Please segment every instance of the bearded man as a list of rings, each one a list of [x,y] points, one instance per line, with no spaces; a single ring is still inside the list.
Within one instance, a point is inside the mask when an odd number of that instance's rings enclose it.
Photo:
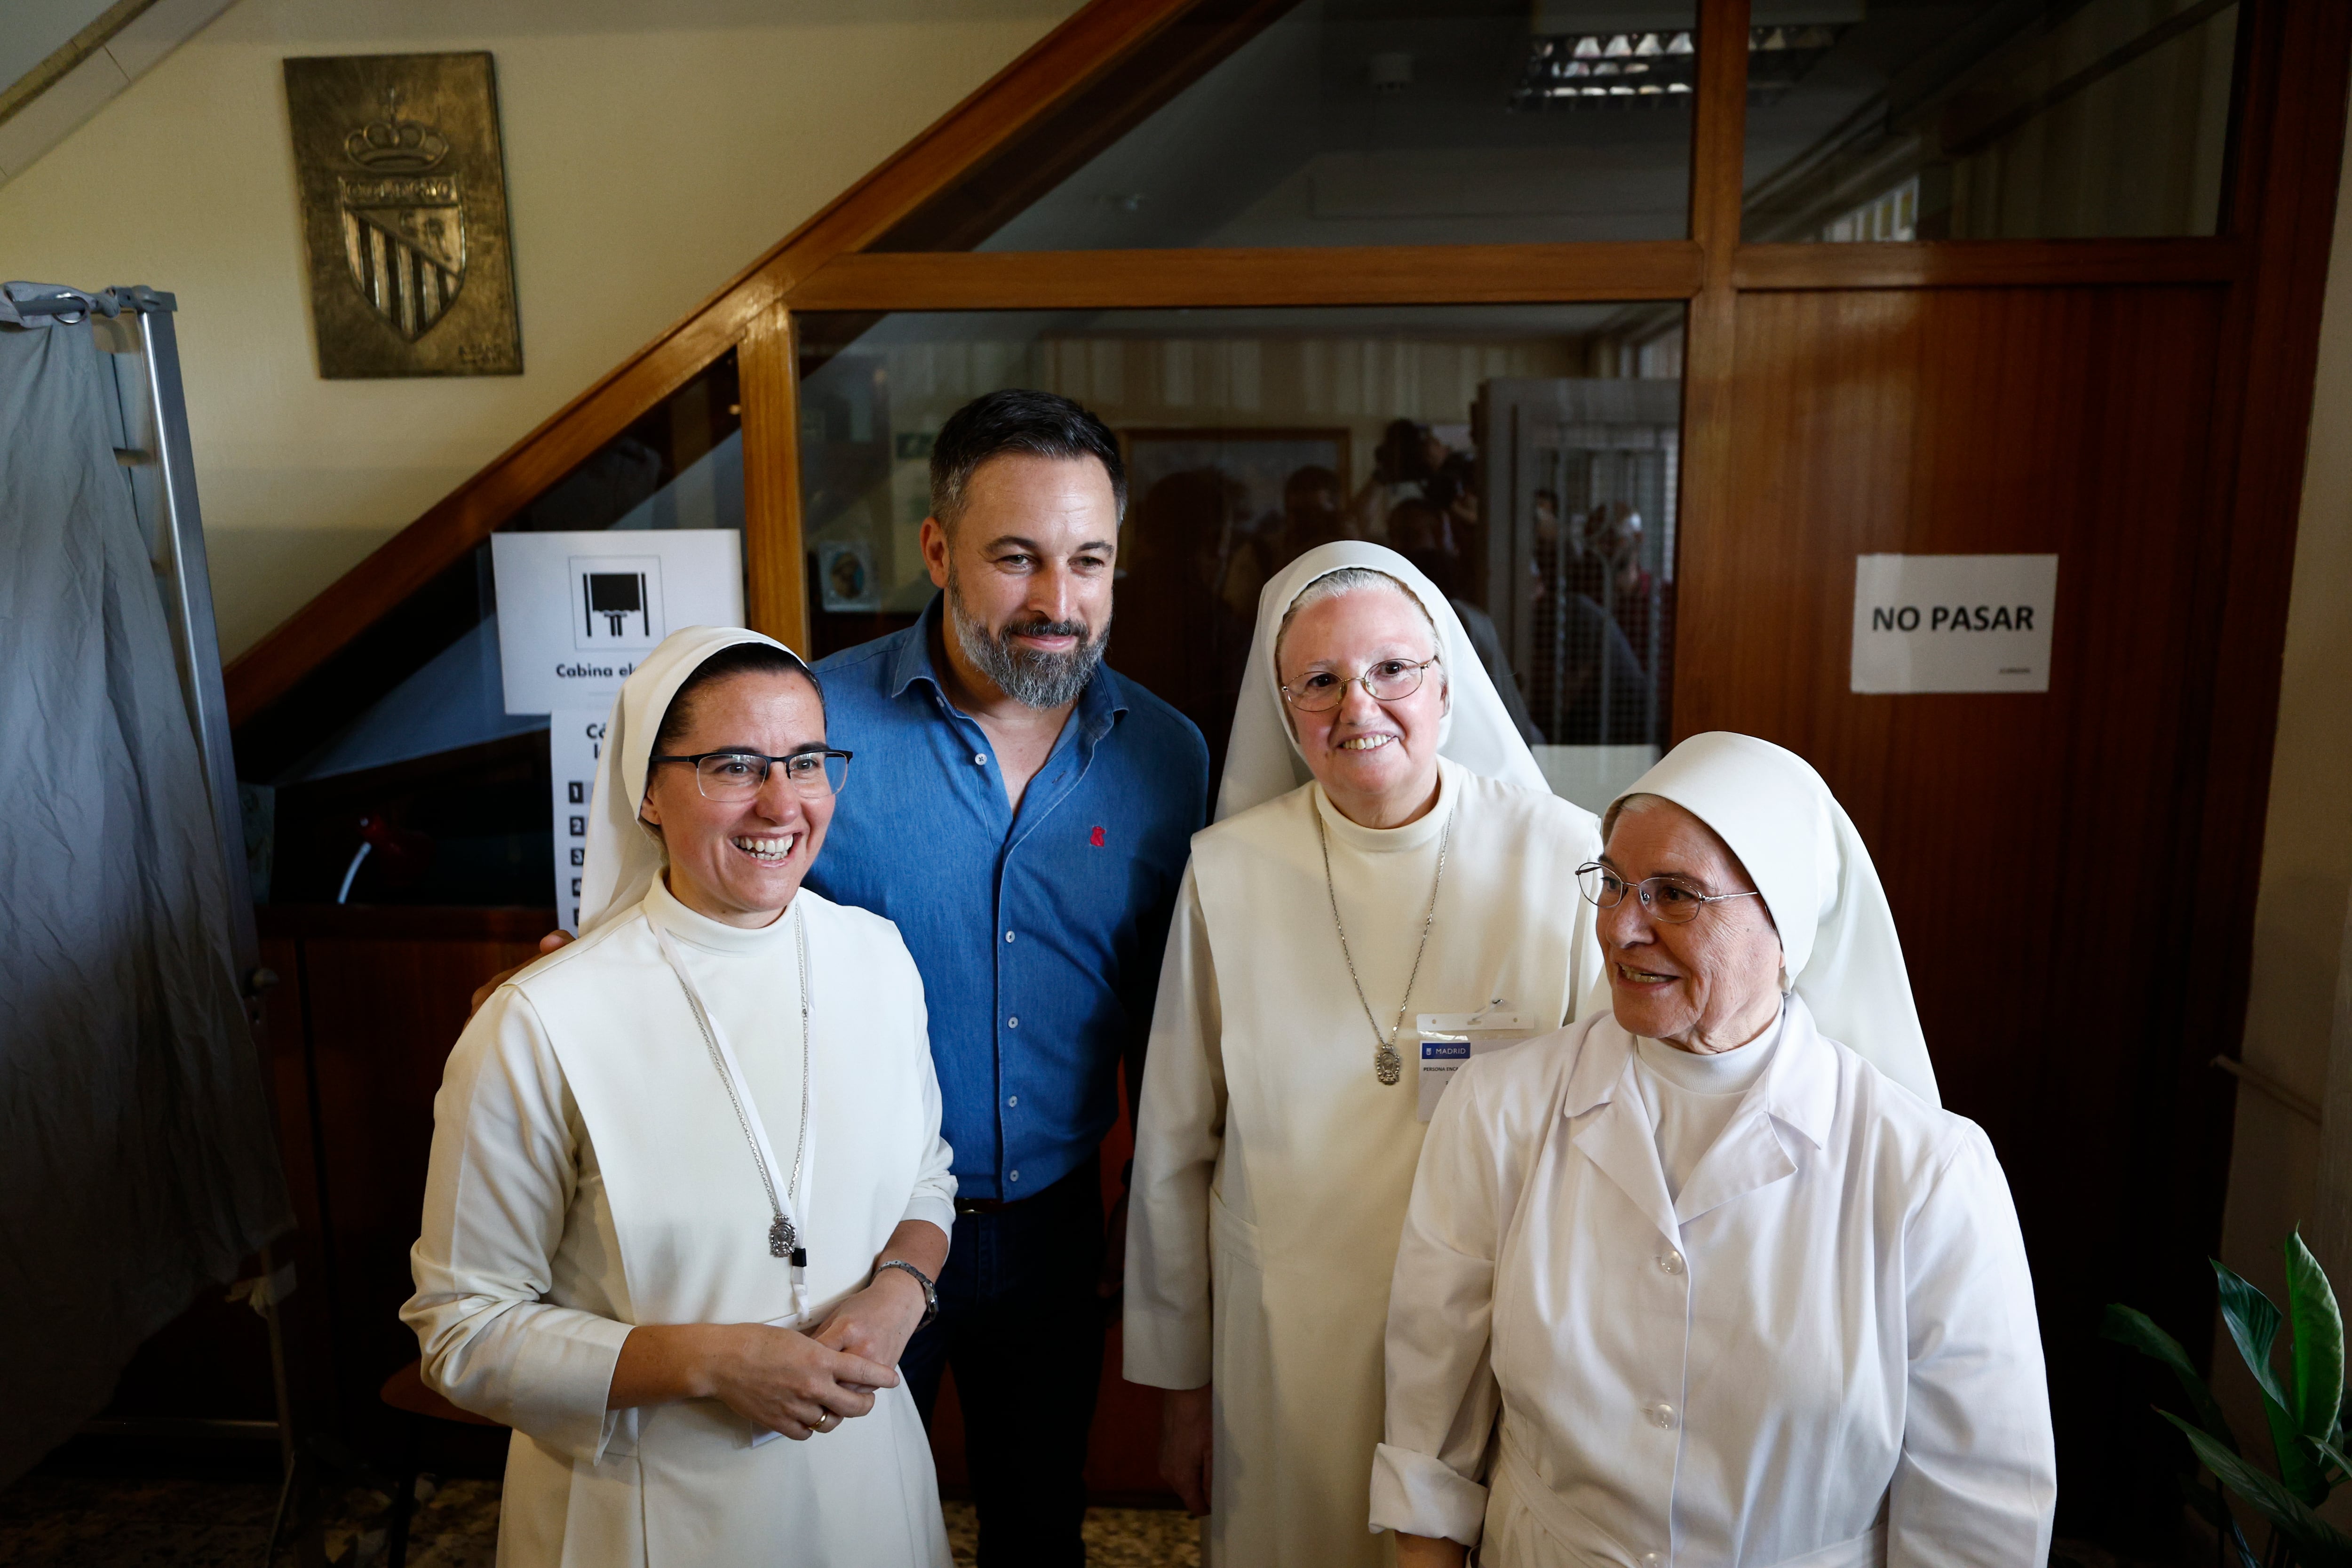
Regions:
[[[1083,1462],[1102,1363],[1105,1278],[1115,1280],[1123,1252],[1124,1199],[1106,1233],[1097,1149],[1114,1121],[1120,1060],[1138,1084],[1168,926],[1193,834],[1206,822],[1208,753],[1199,731],[1174,708],[1103,667],[1126,483],[1117,442],[1102,422],[1066,398],[1018,389],[986,395],[954,414],[935,438],[922,549],[938,594],[916,626],[820,661],[831,744],[856,753],[855,782],[839,795],[824,856],[806,881],[824,897],[892,919],[920,970],[959,1195],[950,1258],[937,1284],[938,1317],[909,1342],[900,1365],[928,1420],[944,1367],[955,1370],[985,1564],[1082,1564]]]

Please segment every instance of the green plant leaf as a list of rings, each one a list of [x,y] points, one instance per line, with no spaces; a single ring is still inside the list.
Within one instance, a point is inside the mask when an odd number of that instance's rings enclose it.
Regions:
[[[2304,1436],[2290,1412],[2266,1391],[2262,1395],[2282,1481],[2295,1497],[2314,1506],[2324,1501],[2330,1489],[2318,1452],[2312,1440]]]
[[[2107,1306],[2100,1331],[2101,1337],[2137,1351],[2169,1369],[2185,1393],[2201,1427],[2234,1453],[2240,1447],[2222,1410],[2179,1343],[2141,1311],[2117,1302]]]
[[[2286,1401],[2272,1365],[2272,1353],[2282,1321],[2280,1311],[2261,1290],[2217,1259],[2212,1259],[2223,1317],[2240,1352],[2263,1391],[2284,1410]]]
[[[2288,1310],[2293,1330],[2292,1355],[2293,1412],[2301,1435],[2318,1443],[2333,1439],[2344,1393],[2344,1329],[2336,1300],[2324,1270],[2297,1233],[2292,1231],[2284,1245],[2288,1283]]]
[[[2328,1525],[2277,1480],[2223,1447],[2210,1435],[2168,1412],[2158,1412],[2182,1431],[2200,1458],[2212,1473],[2273,1523],[2297,1549],[2298,1560],[2308,1568],[2352,1568],[2352,1539]]]

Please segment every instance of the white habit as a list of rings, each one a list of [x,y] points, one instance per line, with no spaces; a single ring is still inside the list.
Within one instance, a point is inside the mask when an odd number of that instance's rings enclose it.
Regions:
[[[1865,1564],[2038,1564],[2047,1558],[2055,1494],[2053,1446],[2033,1294],[2015,1212],[1993,1151],[1977,1125],[1931,1106],[1818,1030],[1801,994],[1790,995],[1778,1030],[1748,1047],[1769,1052],[1707,1148],[1687,1166],[1691,1129],[1710,1119],[1705,1078],[1643,1067],[1634,1042],[1609,1014],[1469,1064],[1433,1119],[1397,1260],[1388,1335],[1387,1433],[1372,1479],[1374,1524],[1475,1544],[1489,1568],[1861,1567]]]
[[[402,1313],[423,1343],[425,1381],[459,1405],[513,1426],[498,1556],[502,1568],[703,1563],[944,1568],[950,1562],[926,1435],[904,1386],[879,1392],[873,1412],[803,1442],[768,1439],[715,1399],[608,1412],[605,1404],[621,1343],[634,1323],[761,1322],[810,1327],[866,1282],[874,1259],[901,1220],[951,1226],[953,1188],[919,973],[892,924],[801,889],[782,919],[761,931],[731,928],[686,910],[656,877],[643,899],[502,986],[461,1035],[440,1091],[422,1234],[412,1254],[417,1293]],[[808,1139],[795,1213],[808,1250],[807,1300],[795,1316],[788,1266],[767,1249],[772,1211],[751,1150],[656,929],[666,931],[740,1065],[786,1185],[799,1140],[802,1070],[800,986],[793,930],[805,921],[813,1003]]]
[[[1197,836],[1171,929],[1144,1075],[1127,1264],[1124,1373],[1132,1381],[1176,1389],[1214,1382],[1215,1424],[1208,1550],[1211,1562],[1264,1568],[1374,1564],[1391,1560],[1389,1541],[1366,1530],[1367,1479],[1382,1426],[1381,1336],[1397,1242],[1424,1129],[1416,1118],[1416,1039],[1407,1017],[1402,1082],[1384,1087],[1374,1075],[1375,1039],[1342,957],[1318,844],[1318,815],[1328,835],[1331,879],[1363,991],[1384,1032],[1398,1018],[1444,836],[1451,824],[1444,884],[1409,1013],[1476,1012],[1496,999],[1555,1026],[1598,979],[1591,908],[1575,891],[1574,868],[1600,851],[1595,819],[1566,800],[1481,776],[1441,757],[1439,804],[1421,820],[1394,830],[1365,829],[1339,815],[1311,783],[1221,821]]]

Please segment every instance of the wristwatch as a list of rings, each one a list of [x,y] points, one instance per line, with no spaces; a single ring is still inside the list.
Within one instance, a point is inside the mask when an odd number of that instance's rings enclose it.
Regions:
[[[918,1281],[923,1289],[926,1300],[926,1310],[917,1328],[929,1326],[938,1317],[939,1304],[936,1282],[910,1263],[901,1259],[890,1259],[879,1265],[874,1274],[877,1281],[881,1272],[891,1269],[903,1270]]]

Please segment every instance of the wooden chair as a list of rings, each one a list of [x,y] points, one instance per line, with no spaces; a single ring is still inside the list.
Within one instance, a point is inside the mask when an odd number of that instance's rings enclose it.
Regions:
[[[412,1361],[392,1374],[382,1386],[380,1395],[384,1404],[408,1416],[387,1528],[387,1568],[404,1568],[426,1420],[435,1420],[494,1428],[502,1425],[458,1407],[425,1385],[421,1377],[421,1362]]]

